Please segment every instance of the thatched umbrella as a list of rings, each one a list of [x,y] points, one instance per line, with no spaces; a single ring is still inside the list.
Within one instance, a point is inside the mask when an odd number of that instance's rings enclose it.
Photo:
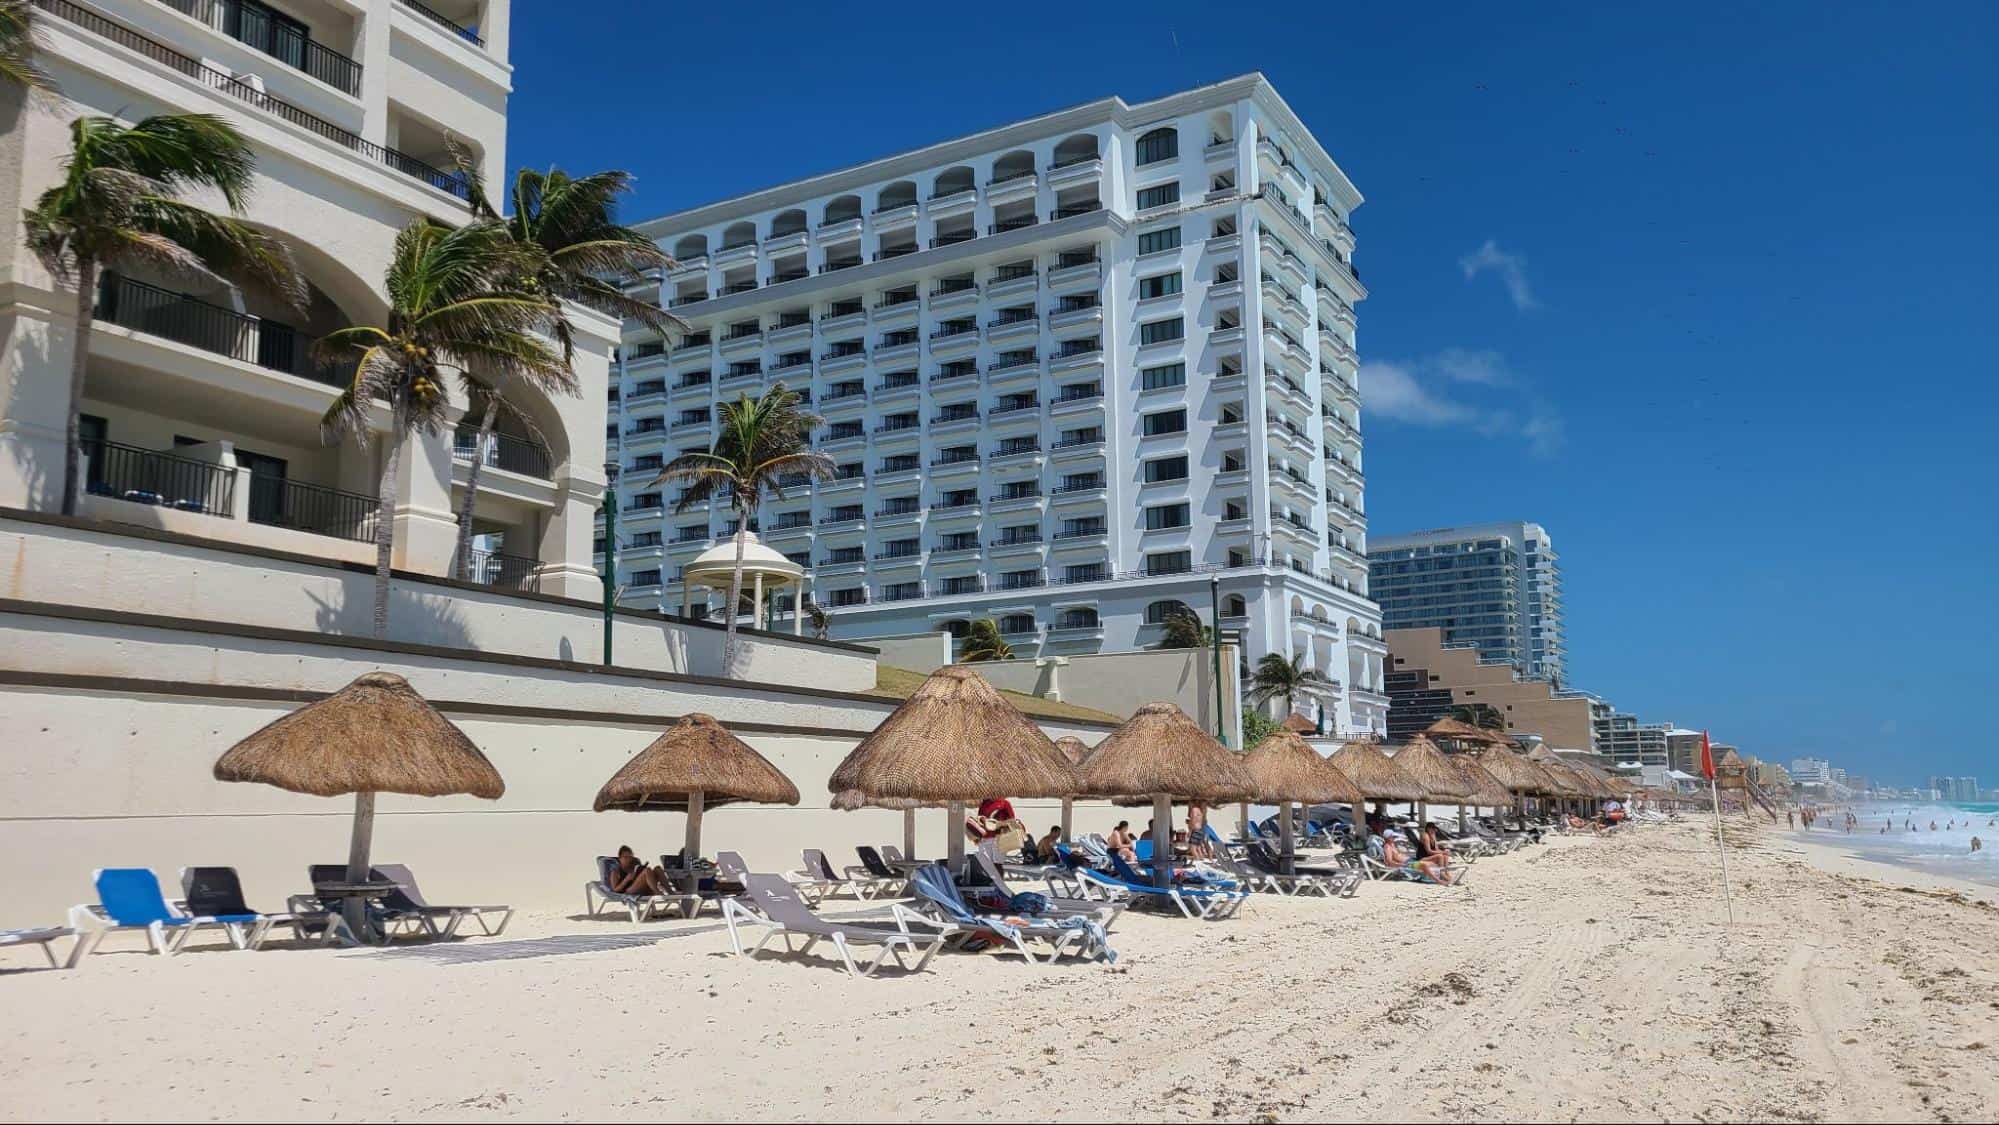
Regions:
[[[906,810],[944,805],[951,820],[947,855],[954,872],[964,859],[963,805],[990,797],[1059,798],[1077,794],[1075,772],[1045,734],[972,669],[956,664],[935,671],[836,767],[829,780],[833,808],[849,810],[870,806]]]
[[[376,794],[383,792],[429,797],[463,794],[497,800],[506,788],[498,772],[464,733],[422,698],[400,675],[371,671],[336,692],[277,719],[238,742],[216,761],[212,774],[219,781],[258,782],[317,796],[355,795],[346,879],[354,884],[368,880]],[[346,919],[356,935],[365,932],[365,903],[352,897],[345,902]]]
[[[1066,735],[1054,740],[1054,746],[1072,767],[1079,766],[1089,753],[1089,747],[1080,739],[1072,735]],[[1072,825],[1074,798],[1066,795],[1061,801],[1060,824],[1062,840],[1066,843],[1072,840]]]
[[[1497,813],[1512,805],[1513,797],[1508,788],[1489,772],[1480,766],[1475,758],[1468,754],[1445,755],[1445,761],[1457,771],[1473,791],[1466,801],[1473,807],[1491,807]],[[1466,827],[1466,804],[1459,804],[1459,826],[1461,833]]]
[[[1515,807],[1517,817],[1524,826],[1525,797],[1549,795],[1555,785],[1555,781],[1520,753],[1505,747],[1491,747],[1473,756],[1480,768],[1495,779],[1513,796],[1509,803]]]
[[[1372,742],[1350,741],[1332,755],[1329,761],[1365,795],[1366,799],[1376,801],[1378,805],[1391,801],[1415,803],[1424,797],[1424,789],[1401,770]],[[1352,811],[1355,839],[1364,841],[1368,838],[1364,809],[1356,803]]]
[[[1479,746],[1511,746],[1511,740],[1496,732],[1447,716],[1437,720],[1424,729],[1423,735],[1434,741],[1453,743],[1468,747]]]
[[[1244,756],[1242,763],[1256,786],[1255,799],[1260,803],[1277,805],[1280,809],[1283,861],[1287,873],[1293,868],[1295,855],[1294,802],[1308,806],[1333,803],[1358,804],[1366,799],[1358,788],[1314,750],[1294,730],[1280,729],[1267,736]]]
[[[1080,792],[1109,798],[1150,798],[1153,808],[1153,868],[1156,885],[1170,886],[1172,857],[1171,813],[1174,800],[1219,804],[1254,799],[1258,788],[1241,761],[1170,702],[1146,703],[1102,741],[1078,769]]]
[[[671,811],[687,813],[683,856],[689,869],[700,854],[702,821],[705,810],[736,802],[795,805],[801,800],[797,787],[775,766],[709,715],[691,712],[628,761],[602,787],[594,800],[594,811]]]
[[[1562,796],[1572,801],[1587,800],[1595,796],[1595,790],[1557,755],[1543,744],[1533,748],[1528,754],[1529,760],[1546,773],[1556,782]]]

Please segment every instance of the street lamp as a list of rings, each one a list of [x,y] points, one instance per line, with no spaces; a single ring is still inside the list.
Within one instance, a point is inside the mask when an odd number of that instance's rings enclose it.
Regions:
[[[603,589],[603,663],[607,668],[613,665],[613,636],[617,578],[617,537],[616,520],[618,508],[616,486],[620,469],[618,462],[608,461],[603,464],[606,480],[602,503],[605,534],[602,577]]]
[[[1215,719],[1216,739],[1224,748],[1228,746],[1224,710],[1224,696],[1222,680],[1222,662],[1219,599],[1220,576],[1217,572],[1210,577],[1211,598],[1213,674],[1216,705]]]

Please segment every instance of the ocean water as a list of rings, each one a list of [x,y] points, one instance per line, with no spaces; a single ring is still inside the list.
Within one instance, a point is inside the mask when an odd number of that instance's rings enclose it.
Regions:
[[[1814,829],[1795,831],[1797,837],[1841,847],[1858,857],[1999,887],[1999,803],[1895,803],[1877,802],[1854,807],[1859,822],[1850,834],[1844,828],[1842,811],[1826,812]],[[1983,848],[1974,854],[1970,847],[1974,836],[1981,841]]]

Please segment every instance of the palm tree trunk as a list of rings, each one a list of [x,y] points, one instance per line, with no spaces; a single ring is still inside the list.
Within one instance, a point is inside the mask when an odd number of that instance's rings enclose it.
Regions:
[[[726,628],[723,667],[723,676],[733,675],[737,642],[737,622],[739,603],[741,594],[748,512],[738,507],[738,526],[735,538],[735,550],[729,599],[726,612]]]
[[[394,498],[398,482],[400,454],[406,434],[406,410],[403,392],[399,391],[392,398],[392,431],[386,447],[386,459],[379,477],[375,530],[376,562],[373,615],[373,636],[378,640],[387,640],[392,553],[394,532],[393,525]]]
[[[457,518],[457,544],[453,560],[453,577],[462,581],[469,579],[471,542],[473,537],[473,514],[486,452],[496,423],[498,404],[497,398],[489,394],[475,443],[465,491]]]
[[[80,429],[81,405],[84,394],[89,347],[94,320],[94,306],[99,266],[94,258],[79,258],[76,271],[77,285],[74,341],[66,425],[65,457],[61,511],[64,516],[76,516],[83,484]]]

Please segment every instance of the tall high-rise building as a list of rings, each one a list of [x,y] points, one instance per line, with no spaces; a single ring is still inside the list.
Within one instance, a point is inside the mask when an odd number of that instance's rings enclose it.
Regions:
[[[838,467],[831,481],[794,480],[755,516],[761,539],[808,571],[809,592],[839,639],[968,629],[974,619],[993,618],[1018,655],[1063,656],[1152,645],[1179,606],[1244,634],[1244,658],[1300,655],[1329,682],[1297,702],[1347,734],[1385,731],[1379,613],[1368,592],[1354,305],[1363,298],[1347,218],[1362,196],[1264,77],[1251,75],[1145,102],[1109,98],[642,223],[679,264],[659,280],[659,298],[692,327],[669,341],[628,332],[606,429],[622,464],[618,552],[625,602],[679,612],[692,601],[680,581],[686,562],[732,529],[726,510],[679,511],[679,489],[655,483],[659,467],[680,452],[710,447],[720,404],[780,382],[805,394],[825,420],[815,443]]]
[[[1566,674],[1560,577],[1557,555],[1545,528],[1531,522],[1500,522],[1373,537],[1368,548],[1371,590],[1381,609],[1385,629],[1441,628],[1446,642],[1476,649],[1482,658],[1510,663],[1522,676],[1561,684]]]

